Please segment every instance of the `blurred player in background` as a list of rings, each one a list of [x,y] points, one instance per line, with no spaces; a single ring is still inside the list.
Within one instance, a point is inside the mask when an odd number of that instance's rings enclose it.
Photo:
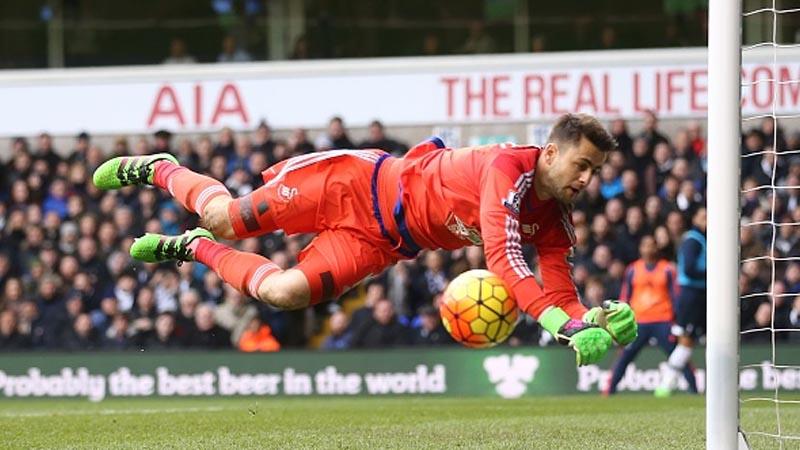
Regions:
[[[626,346],[620,357],[614,365],[612,377],[604,393],[608,395],[616,393],[617,385],[623,377],[628,366],[651,340],[655,340],[660,348],[668,355],[674,350],[675,342],[671,335],[671,327],[674,319],[673,308],[677,292],[677,278],[674,265],[665,259],[659,257],[655,239],[652,235],[646,235],[641,238],[639,246],[640,258],[629,265],[624,276],[620,300],[629,303],[635,314],[638,325],[638,336],[634,342]],[[692,369],[688,365],[683,368],[683,373],[695,393],[696,385]]]
[[[689,364],[694,346],[697,340],[704,335],[706,324],[706,263],[707,259],[706,232],[707,216],[705,207],[699,207],[692,216],[692,228],[685,233],[678,254],[678,279],[680,290],[676,312],[676,323],[672,331],[677,337],[678,341],[677,345],[668,358],[668,369],[661,384],[655,391],[656,397],[668,397],[676,387],[678,375]]]
[[[597,362],[604,356],[614,340],[623,345],[633,342],[637,332],[633,313],[627,305],[612,301],[588,311],[579,301],[568,261],[574,241],[570,207],[616,144],[597,119],[583,114],[567,114],[558,119],[544,148],[506,144],[448,150],[437,137],[419,144],[400,159],[380,150],[336,150],[299,156],[272,166],[263,173],[264,185],[246,196],[235,199],[220,181],[188,170],[167,153],[138,157],[120,157],[107,161],[94,172],[94,184],[102,189],[114,189],[129,185],[151,184],[166,190],[187,209],[200,215],[205,225],[178,236],[148,234],[136,240],[130,250],[133,257],[150,262],[173,260],[202,262],[238,290],[280,309],[298,309],[334,298],[369,275],[376,274],[400,260],[413,258],[423,249],[452,249],[483,244],[489,270],[501,276],[514,293],[519,308],[536,318],[561,343],[574,348],[578,365]],[[285,271],[261,255],[238,251],[215,241],[215,237],[236,240],[281,230],[288,234],[315,233],[315,238],[301,254],[298,265]],[[532,243],[537,250],[542,281],[541,287],[523,257],[521,243]]]

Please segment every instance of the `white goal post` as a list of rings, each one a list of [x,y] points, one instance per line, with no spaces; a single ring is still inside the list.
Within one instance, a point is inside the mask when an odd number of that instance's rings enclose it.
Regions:
[[[708,53],[708,175],[707,194],[708,225],[707,336],[706,361],[706,441],[708,449],[729,450],[738,448],[739,397],[738,392],[739,328],[739,300],[738,283],[740,255],[739,229],[741,94],[741,33],[742,11],[741,0],[709,0]]]

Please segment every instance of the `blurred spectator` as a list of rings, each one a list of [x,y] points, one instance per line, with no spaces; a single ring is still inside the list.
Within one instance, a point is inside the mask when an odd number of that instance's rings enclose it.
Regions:
[[[222,156],[226,158],[233,154],[235,150],[235,145],[233,131],[227,127],[223,127],[220,132],[218,140],[214,147],[212,156]]]
[[[238,342],[238,347],[241,351],[248,352],[273,352],[280,350],[280,344],[272,334],[269,326],[263,323],[260,318],[256,316],[249,320]]]
[[[293,49],[288,59],[295,60],[299,60],[313,58],[310,48],[308,39],[305,35],[301,35],[296,38],[294,44]]]
[[[113,319],[120,313],[118,306],[117,298],[112,297],[105,297],[100,302],[100,307],[90,311],[90,315],[93,325],[101,334],[105,334],[106,332],[112,324]]]
[[[226,168],[226,175],[229,176],[237,170],[248,170],[249,161],[252,151],[252,146],[248,137],[240,137],[236,142],[234,154],[228,158]]]
[[[437,56],[443,53],[441,49],[441,42],[439,36],[432,32],[424,34],[421,49],[421,56]]]
[[[176,328],[175,333],[178,338],[186,346],[190,345],[191,338],[196,333],[195,316],[196,309],[200,303],[200,295],[198,291],[194,289],[190,289],[181,293],[179,300],[179,310],[176,316]]]
[[[25,335],[20,333],[17,326],[17,318],[15,312],[8,309],[0,312],[0,350],[6,351],[25,350],[31,347],[30,335]]]
[[[215,304],[221,303],[223,298],[223,285],[221,280],[214,271],[208,270],[203,274],[203,290],[205,294],[205,299],[208,303]],[[275,260],[273,257],[273,263]]]
[[[64,331],[66,315],[64,298],[60,295],[61,284],[60,279],[54,275],[45,275],[39,283],[38,293],[38,297],[36,301],[40,316],[39,319],[42,326],[43,335],[41,337],[43,345],[51,350],[61,346],[61,338]]]
[[[212,349],[231,348],[230,332],[215,324],[214,319],[214,308],[206,304],[202,304],[196,308],[195,321],[196,329],[190,341],[190,345],[198,348]]]
[[[133,307],[136,296],[136,292],[135,292],[137,284],[135,276],[128,272],[124,272],[118,278],[112,293],[119,302],[119,309],[124,312],[130,311]]]
[[[651,232],[651,231],[646,224],[644,214],[641,208],[635,206],[628,209],[626,213],[624,229],[621,235],[621,239],[632,243],[638,243],[642,236]]]
[[[24,294],[22,281],[18,278],[9,278],[6,282],[3,289],[3,294],[0,298],[0,310],[6,308],[16,308],[23,300],[23,296]]]
[[[766,144],[769,147],[773,148],[779,152],[784,152],[789,148],[785,137],[785,134],[782,127],[776,127],[774,118],[770,116],[762,119],[760,131],[765,138]]]
[[[789,312],[788,317],[789,326],[793,329],[800,329],[800,294],[792,300],[791,304],[791,308]],[[798,336],[797,332],[791,332],[789,339],[795,342],[798,342]]]
[[[611,164],[604,164],[602,169],[600,169],[600,192],[606,200],[613,198],[623,193],[622,179],[616,169]]]
[[[531,53],[539,53],[547,51],[547,40],[545,34],[535,34],[531,39]]]
[[[182,38],[173,38],[170,44],[169,55],[163,62],[165,64],[192,64],[196,63],[196,59],[187,52],[186,44]]]
[[[343,149],[352,149],[356,148],[355,144],[350,140],[342,118],[335,115],[329,122],[327,132],[319,137],[316,142],[316,147],[320,150]]]
[[[154,138],[154,143],[152,151],[154,153],[172,153],[171,146],[172,134],[169,130],[162,129],[155,132],[153,136]]]
[[[172,268],[157,270],[150,282],[150,286],[156,286],[153,290],[153,295],[155,302],[155,310],[159,313],[167,311],[172,312],[177,310],[180,281],[176,270]]]
[[[480,54],[491,53],[494,51],[495,45],[494,41],[486,31],[485,25],[482,21],[476,20],[470,24],[468,38],[462,45],[460,49],[460,53],[473,54]]]
[[[370,123],[368,133],[368,138],[359,145],[359,148],[370,149],[380,149],[392,154],[395,156],[402,156],[408,149],[407,145],[398,141],[388,138],[385,134],[385,130],[383,125],[380,121],[376,120]]]
[[[603,27],[600,34],[600,45],[599,50],[610,50],[619,48],[616,31],[614,27],[608,25]]]
[[[357,330],[370,320],[373,315],[373,309],[376,303],[385,297],[385,289],[383,285],[374,281],[367,284],[364,303],[362,307],[353,312],[351,322],[349,326],[349,330]]]
[[[110,325],[106,331],[103,343],[103,347],[110,350],[126,350],[132,347],[132,343],[130,338],[131,333],[128,316],[119,312],[113,318]]]
[[[38,145],[33,155],[33,162],[32,160],[35,169],[37,163],[42,161],[45,165],[46,172],[44,175],[54,174],[58,165],[62,162],[62,159],[53,147],[52,138],[48,133],[41,133],[38,138]]]
[[[649,152],[652,153],[656,146],[661,143],[669,143],[669,141],[665,135],[658,129],[658,119],[654,111],[650,110],[646,110],[644,113],[644,128],[640,135],[640,136],[646,140]]]
[[[455,343],[453,339],[444,327],[438,309],[432,306],[424,306],[419,310],[420,327],[413,330],[412,340],[415,345],[426,346],[436,346]]]
[[[310,153],[317,151],[314,144],[310,142],[305,129],[301,128],[294,129],[287,142],[290,152],[294,155],[298,155]]]
[[[272,154],[276,143],[273,137],[272,130],[265,120],[261,120],[258,125],[255,131],[252,147],[255,152],[261,152],[266,156],[268,161],[272,164]]]
[[[68,336],[64,345],[66,349],[74,351],[95,350],[101,348],[101,342],[95,330],[92,325],[91,319],[88,314],[80,314],[74,319],[72,331]]]
[[[247,298],[241,293],[233,288],[229,285],[225,285],[225,298],[222,304],[217,307],[214,311],[214,317],[217,324],[231,333],[231,344],[235,346],[240,340],[245,329],[250,323],[252,319],[258,316],[258,310],[254,305],[249,303]]]
[[[771,341],[772,337],[771,325],[772,323],[772,308],[770,304],[766,302],[758,305],[754,315],[748,318],[742,328],[743,332],[741,336],[742,342],[755,343],[766,343]],[[776,337],[782,336],[778,334]]]
[[[693,120],[688,123],[687,131],[691,146],[697,156],[700,157],[704,155],[706,148],[706,143],[700,123],[695,120]]]
[[[157,317],[155,321],[155,332],[150,335],[144,344],[144,347],[149,350],[164,350],[173,349],[181,347],[181,343],[179,339],[175,334],[175,319],[171,312],[162,312]]]
[[[401,314],[405,316],[410,316],[422,306],[427,305],[431,305],[434,297],[445,289],[449,281],[447,273],[445,270],[445,257],[443,251],[435,250],[427,250],[423,257],[423,263],[419,270],[412,278],[409,295],[406,299],[406,303],[403,307]]]
[[[136,304],[130,314],[131,319],[132,337],[138,345],[144,346],[154,332],[155,320],[157,313],[155,306],[155,295],[152,288],[148,286],[143,286],[139,291],[136,297]]]
[[[628,208],[635,206],[644,206],[645,194],[639,184],[639,178],[637,174],[634,170],[625,170],[621,177],[622,191],[619,195],[623,202],[625,207]]]
[[[370,320],[361,325],[354,333],[352,343],[353,348],[381,348],[402,346],[410,344],[410,335],[409,330],[401,325],[396,319],[393,303],[387,299],[380,299],[375,305],[373,309],[373,314]]]
[[[79,163],[86,163],[86,155],[90,145],[90,135],[84,131],[76,136],[75,145],[67,160],[68,164]]]
[[[325,339],[322,345],[322,349],[327,350],[341,350],[349,348],[351,343],[352,334],[349,330],[349,320],[347,314],[341,311],[336,311],[331,316],[329,320],[330,328],[330,333]]]
[[[43,212],[46,213],[52,211],[56,213],[63,220],[67,215],[67,187],[65,181],[61,179],[56,179],[51,183],[48,194],[43,204]]]
[[[194,171],[201,171],[202,169],[199,165],[199,159],[195,151],[193,142],[187,138],[182,138],[179,142],[176,156],[180,164],[189,168]]]
[[[235,37],[231,35],[228,35],[223,38],[222,45],[222,50],[217,58],[217,62],[224,63],[229,63],[250,62],[252,59],[251,55],[245,50],[239,47]]]

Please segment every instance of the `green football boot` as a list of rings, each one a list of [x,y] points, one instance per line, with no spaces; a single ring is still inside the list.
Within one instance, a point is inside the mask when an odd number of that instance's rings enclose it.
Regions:
[[[107,190],[118,189],[125,186],[134,185],[152,184],[154,175],[154,163],[161,160],[169,161],[175,164],[179,164],[176,158],[168,153],[158,153],[156,154],[143,156],[119,157],[112,158],[101,165],[96,169],[93,175],[93,182],[96,187],[103,190]]]
[[[145,262],[154,263],[176,260],[180,262],[193,261],[194,257],[193,251],[189,248],[189,244],[196,239],[201,238],[207,238],[215,242],[213,234],[209,231],[199,227],[192,230],[189,230],[178,236],[170,236],[158,234],[148,233],[143,236],[136,239],[130,249],[130,254],[134,259]]]
[[[672,390],[668,387],[664,386],[660,386],[655,389],[653,393],[656,398],[667,398],[671,396],[672,394]]]

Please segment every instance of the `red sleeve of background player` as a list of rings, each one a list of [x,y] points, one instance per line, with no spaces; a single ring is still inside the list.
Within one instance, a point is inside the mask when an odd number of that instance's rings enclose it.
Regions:
[[[481,232],[488,269],[502,278],[509,285],[520,307],[533,299],[542,298],[544,294],[523,256],[519,231],[519,210],[521,200],[526,190],[532,186],[533,172],[526,172],[523,163],[510,155],[501,154],[494,160],[483,174],[481,181],[480,209],[481,225]]]

